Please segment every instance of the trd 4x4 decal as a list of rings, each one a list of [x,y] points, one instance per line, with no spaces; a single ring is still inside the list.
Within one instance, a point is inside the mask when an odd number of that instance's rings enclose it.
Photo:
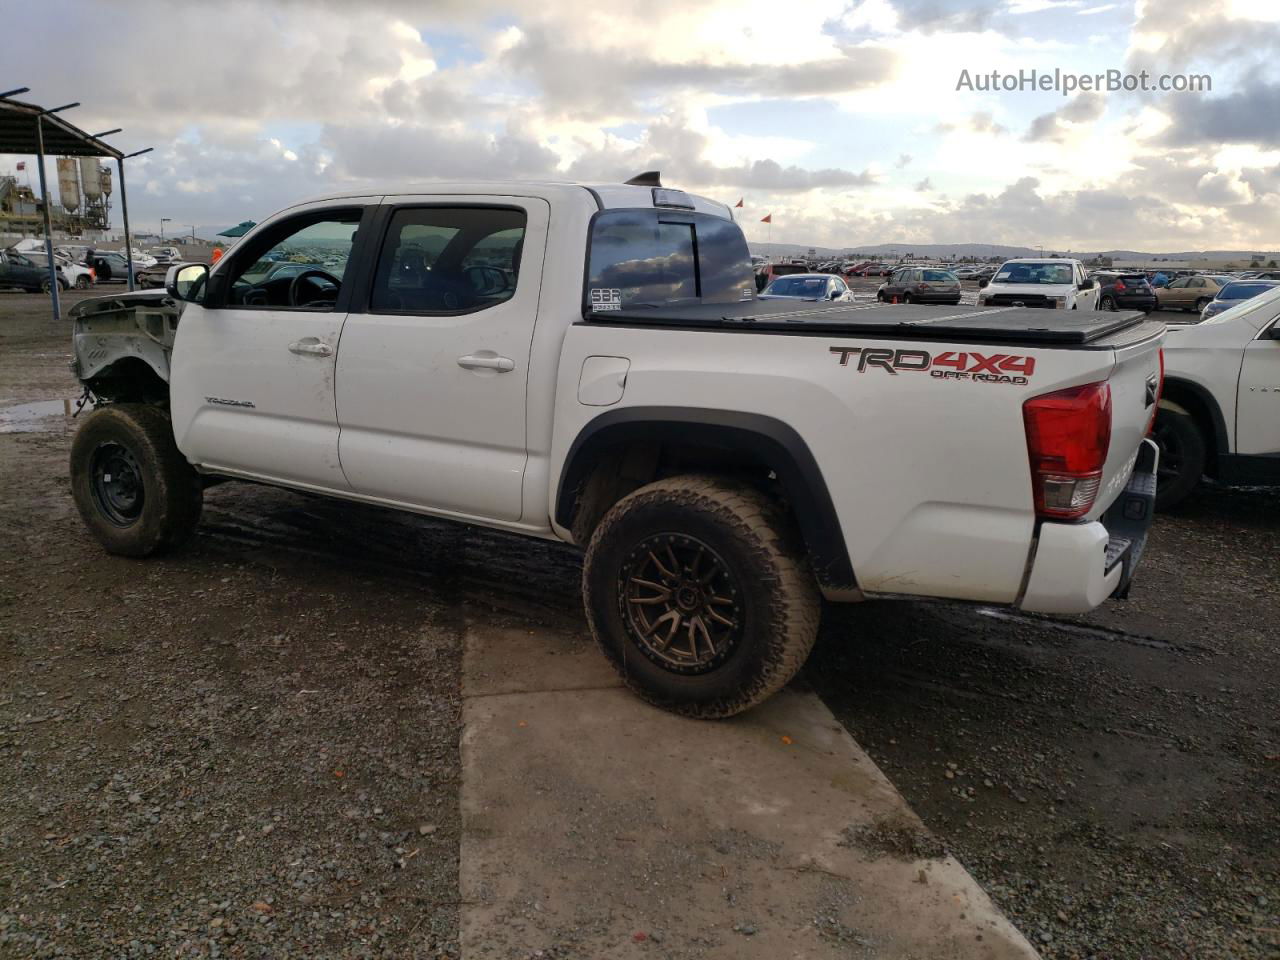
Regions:
[[[831,346],[828,351],[838,356],[841,367],[854,365],[860,374],[870,368],[882,369],[893,375],[903,372],[928,372],[931,378],[1026,385],[1034,372],[1035,358],[1031,356],[948,351],[935,355],[923,350],[879,348],[860,348]]]

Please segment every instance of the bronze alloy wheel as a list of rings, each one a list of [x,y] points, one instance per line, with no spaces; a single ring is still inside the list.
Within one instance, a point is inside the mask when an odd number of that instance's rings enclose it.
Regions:
[[[630,639],[647,658],[667,670],[686,675],[704,674],[717,668],[731,656],[742,636],[743,614],[740,589],[726,562],[706,544],[688,535],[665,533],[642,539],[628,555],[618,576],[618,595],[623,621]]]

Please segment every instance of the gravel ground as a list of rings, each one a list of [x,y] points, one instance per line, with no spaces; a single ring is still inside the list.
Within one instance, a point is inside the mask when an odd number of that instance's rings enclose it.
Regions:
[[[33,432],[0,433],[0,878],[0,956],[436,957],[457,955],[457,743],[460,637],[468,617],[581,627],[576,554],[552,545],[249,485],[226,484],[207,491],[205,520],[191,546],[155,563],[106,557],[85,533],[69,499],[66,454],[74,425],[55,415]],[[1083,618],[1014,618],[959,604],[893,602],[828,609],[818,649],[805,677],[882,766],[931,828],[1048,958],[1271,958],[1280,956],[1280,724],[1275,689],[1280,666],[1280,493],[1209,489],[1178,516],[1159,518],[1132,599]],[[74,396],[66,326],[49,321],[43,298],[0,293],[0,406]]]
[[[457,954],[458,753],[460,637],[468,615],[508,616],[493,606],[521,605],[520,616],[556,616],[538,606],[546,576],[521,577],[529,592],[500,597],[489,585],[531,556],[565,594],[577,572],[555,548],[261,487],[229,483],[208,490],[201,533],[188,548],[164,560],[140,562],[106,556],[85,532],[70,500],[66,459],[74,424],[60,415],[34,423],[35,432],[0,432],[0,909],[0,957],[451,957]],[[51,322],[41,297],[0,293],[0,406],[74,396],[76,386],[66,368],[68,326]]]

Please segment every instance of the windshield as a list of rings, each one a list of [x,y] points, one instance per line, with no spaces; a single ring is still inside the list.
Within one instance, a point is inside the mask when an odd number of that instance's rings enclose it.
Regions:
[[[772,282],[764,292],[765,295],[804,298],[821,298],[825,296],[827,287],[826,277],[792,276],[780,278]]]
[[[1073,270],[1070,264],[1057,263],[1018,262],[1004,264],[995,275],[991,282],[997,284],[1001,283],[1016,284],[1050,284],[1057,285],[1073,283]]]
[[[1218,300],[1242,300],[1251,298],[1265,292],[1276,288],[1277,282],[1241,282],[1237,281],[1228,284],[1221,289],[1218,294]]]
[[[754,299],[755,283],[749,252],[740,228],[731,221],[711,215],[652,209],[608,210],[597,214],[592,228],[588,262],[585,307],[590,312],[616,311],[635,306],[659,306],[679,302],[728,303]]]

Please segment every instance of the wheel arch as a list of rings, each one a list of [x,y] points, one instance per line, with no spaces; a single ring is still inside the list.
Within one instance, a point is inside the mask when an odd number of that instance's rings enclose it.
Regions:
[[[1207,389],[1192,381],[1176,377],[1166,378],[1163,385],[1160,403],[1161,408],[1184,412],[1192,418],[1206,435],[1209,458],[1206,469],[1210,476],[1217,477],[1219,457],[1230,454],[1226,422],[1219,405]]]
[[[641,407],[606,411],[587,423],[570,445],[557,487],[553,518],[583,546],[607,509],[632,490],[661,477],[692,469],[753,470],[757,479],[775,479],[800,529],[816,580],[828,595],[856,594],[857,584],[839,520],[822,472],[805,440],[788,424],[764,415],[709,408]],[[688,450],[698,451],[689,461]]]

